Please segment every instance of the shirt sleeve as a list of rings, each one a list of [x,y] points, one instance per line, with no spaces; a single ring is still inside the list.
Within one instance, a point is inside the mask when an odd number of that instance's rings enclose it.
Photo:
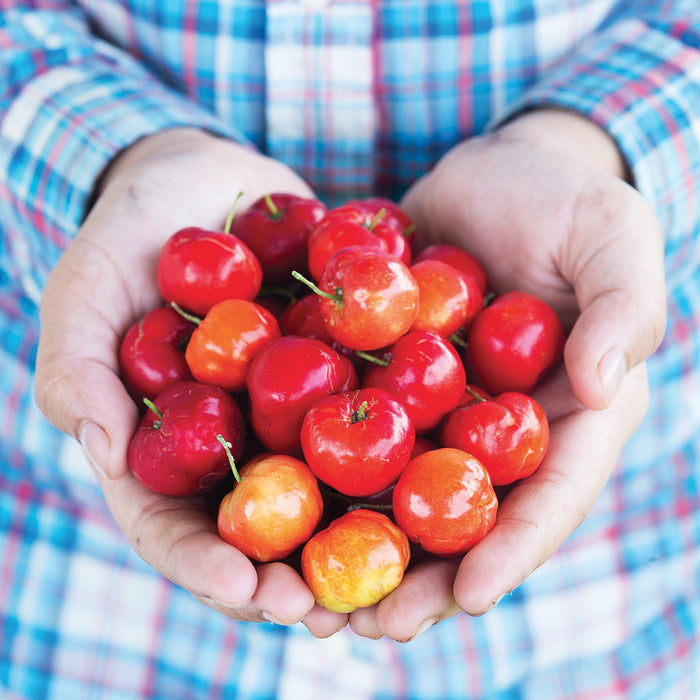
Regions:
[[[600,32],[590,37],[567,58],[554,67],[524,95],[511,112],[549,105],[577,111],[586,115],[612,134],[628,163],[635,186],[654,208],[666,236],[668,258],[688,247],[691,238],[697,238],[700,218],[700,60],[700,5],[694,0],[672,0],[661,2],[643,1],[626,4],[630,14],[621,14],[610,19]]]
[[[9,258],[24,277],[25,287],[34,287],[34,295],[83,220],[95,184],[101,172],[119,151],[146,135],[177,126],[197,127],[244,142],[242,134],[156,79],[134,59],[91,34],[86,18],[78,11],[49,11],[18,9],[0,13],[0,217],[6,246],[2,256]]]

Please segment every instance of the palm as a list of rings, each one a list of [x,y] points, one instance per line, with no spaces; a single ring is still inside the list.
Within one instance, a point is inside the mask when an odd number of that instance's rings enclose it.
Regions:
[[[262,620],[262,613],[289,624],[297,621],[314,607],[313,596],[295,571],[281,563],[258,567],[220,539],[201,498],[174,499],[154,494],[140,484],[128,470],[125,451],[138,419],[138,410],[120,381],[117,353],[121,337],[131,323],[160,302],[154,274],[158,253],[168,236],[188,224],[219,230],[239,192],[245,192],[240,207],[273,189],[311,195],[307,186],[285,167],[240,147],[207,137],[186,134],[172,146],[167,133],[141,148],[141,158],[129,153],[116,169],[73,243],[59,261],[46,286],[42,307],[42,334],[37,365],[37,398],[44,412],[59,428],[81,440],[99,469],[112,478],[99,478],[108,504],[116,520],[139,554],[159,571],[194,594],[199,599],[235,619]],[[326,618],[319,614],[319,633],[323,633]],[[331,630],[344,623],[330,617]]]
[[[502,133],[468,141],[458,146],[408,192],[402,203],[416,224],[421,244],[448,242],[463,246],[482,261],[494,293],[515,289],[532,292],[552,305],[570,330],[563,365],[537,390],[536,397],[546,410],[551,426],[550,448],[544,462],[533,476],[517,484],[501,502],[495,529],[459,562],[428,560],[411,571],[399,588],[373,609],[352,613],[350,623],[360,633],[371,637],[386,634],[405,641],[427,625],[463,610],[476,615],[485,611],[551,556],[584,518],[607,481],[621,449],[641,420],[648,399],[644,360],[659,342],[663,316],[663,269],[659,230],[643,201],[631,187],[567,148],[507,129]],[[606,376],[610,353],[619,353],[623,366],[617,377]]]

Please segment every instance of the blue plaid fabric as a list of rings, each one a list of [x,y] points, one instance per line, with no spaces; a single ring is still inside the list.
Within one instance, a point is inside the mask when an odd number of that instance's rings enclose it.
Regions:
[[[142,0],[0,0],[0,698],[4,699],[305,699],[695,700],[700,697],[700,93],[700,6],[696,0],[476,0],[469,2],[314,0],[146,2]],[[666,235],[669,317],[667,338],[650,362],[651,408],[590,516],[552,558],[492,611],[477,620],[460,615],[431,629],[410,644],[363,640],[346,631],[320,642],[302,628],[233,623],[206,609],[140,561],[113,523],[79,447],[47,424],[33,403],[33,368],[38,335],[37,307],[47,275],[79,226],[97,176],[114,155],[140,137],[171,126],[194,125],[254,145],[295,168],[328,203],[372,193],[396,198],[453,145],[521,109],[547,103],[581,111],[613,133],[630,165],[636,186],[654,207]]]

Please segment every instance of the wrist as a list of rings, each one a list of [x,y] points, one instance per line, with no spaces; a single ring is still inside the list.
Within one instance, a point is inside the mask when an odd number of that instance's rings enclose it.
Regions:
[[[503,126],[501,130],[527,136],[557,147],[563,147],[594,165],[627,182],[632,181],[628,166],[614,138],[597,124],[583,115],[576,112],[557,108],[541,108],[527,111],[516,117]]]

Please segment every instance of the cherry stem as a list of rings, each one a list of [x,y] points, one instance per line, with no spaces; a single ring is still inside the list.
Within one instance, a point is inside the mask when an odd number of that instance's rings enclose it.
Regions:
[[[237,195],[226,219],[224,226],[224,233],[230,233],[230,231],[235,214],[235,211],[238,203],[244,193],[243,191],[239,191],[238,195]]]
[[[481,402],[485,402],[487,399],[483,396],[477,392],[472,389],[471,387],[467,386],[466,388],[466,392],[472,396],[476,400]]]
[[[449,338],[449,339],[453,344],[458,346],[462,348],[468,348],[468,343],[460,336],[459,336],[458,332],[454,332]]]
[[[321,296],[337,303],[342,303],[342,295],[341,290],[338,290],[336,294],[331,294],[320,289],[316,284],[309,280],[296,270],[293,270],[291,273],[294,278],[303,283],[315,293]]]
[[[277,220],[281,218],[282,213],[276,205],[273,200],[269,193],[264,196],[264,200],[268,208],[270,215],[273,220]]]
[[[368,403],[365,399],[359,407],[352,415],[351,423],[355,423],[367,419],[368,415],[367,406],[368,408]]]
[[[202,318],[189,313],[183,309],[175,302],[171,300],[170,305],[180,316],[189,321],[198,325],[202,322]]]
[[[217,434],[216,438],[222,445],[224,449],[232,471],[234,477],[237,483],[240,483],[241,479],[234,460],[231,450],[232,444],[225,439],[221,434]]]
[[[361,510],[359,509],[371,510],[379,512],[392,512],[394,507],[390,504],[381,504],[359,503],[353,503],[347,507],[346,511]]]
[[[374,227],[386,213],[386,210],[383,206],[372,219],[367,226],[368,230],[372,231]]]
[[[163,415],[161,411],[157,407],[148,397],[143,397],[143,403],[157,416],[157,420],[153,427],[155,430],[160,428]]]
[[[387,367],[390,361],[384,360],[364,351],[356,350],[356,355],[366,360],[383,367]]]
[[[391,504],[370,503],[356,502],[352,498],[341,493],[335,490],[322,489],[322,496],[336,499],[345,503],[346,512],[353,510],[363,509],[372,510],[380,512],[393,512],[393,505]]]

